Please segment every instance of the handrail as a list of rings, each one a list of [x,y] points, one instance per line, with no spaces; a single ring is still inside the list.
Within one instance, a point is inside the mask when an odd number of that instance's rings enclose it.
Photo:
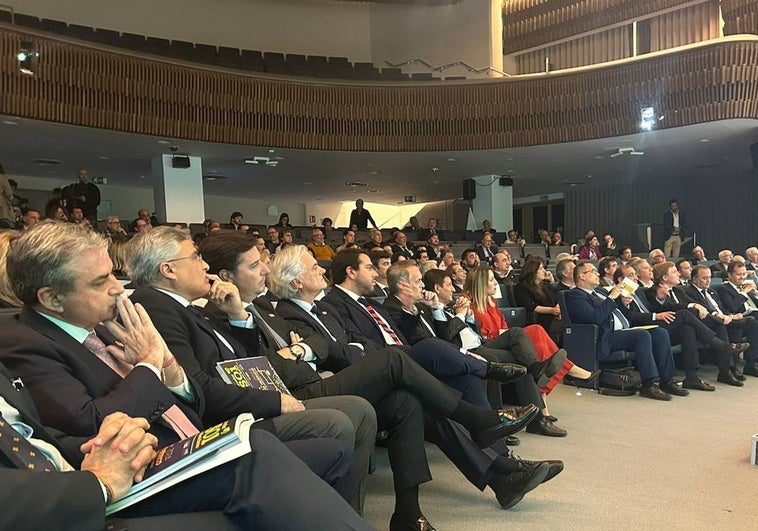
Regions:
[[[478,69],[462,61],[458,61],[438,66],[434,66],[421,58],[416,58],[396,64],[386,61],[384,63],[393,68],[398,68],[414,64],[420,64],[428,68],[433,71],[441,72],[449,68],[459,66],[463,66],[470,72],[478,74],[484,73],[490,71],[500,74],[507,77],[511,77],[513,75],[490,66],[488,66]]]

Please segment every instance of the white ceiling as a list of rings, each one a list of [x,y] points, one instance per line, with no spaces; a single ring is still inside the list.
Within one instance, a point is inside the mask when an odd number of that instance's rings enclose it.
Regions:
[[[169,151],[170,145],[178,146],[179,152],[202,157],[204,175],[224,175],[226,179],[205,183],[206,194],[291,200],[306,202],[351,200],[361,196],[367,201],[391,204],[403,201],[404,195],[415,195],[419,202],[462,197],[462,180],[481,175],[511,175],[514,180],[514,198],[569,191],[575,186],[605,186],[622,182],[686,175],[709,175],[715,178],[752,171],[749,145],[758,141],[758,120],[730,120],[655,131],[621,137],[521,148],[475,151],[406,153],[333,152],[279,149],[270,154],[266,146],[253,147],[161,138],[0,116],[0,159],[8,174],[71,180],[79,167],[87,167],[92,176],[106,176],[111,184],[140,187],[152,187],[150,158]],[[245,164],[243,160],[253,156],[282,157],[277,168]],[[627,155],[611,159],[609,155],[625,146],[646,152],[644,156]],[[63,164],[54,166],[36,164],[35,159],[57,159]],[[364,181],[368,186],[356,188],[345,186],[349,181]]]

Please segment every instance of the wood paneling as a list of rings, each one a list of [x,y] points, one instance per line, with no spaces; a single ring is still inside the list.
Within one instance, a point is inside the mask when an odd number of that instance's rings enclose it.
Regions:
[[[758,39],[715,43],[658,57],[643,57],[631,62],[570,73],[450,84],[430,82],[364,83],[308,81],[231,73],[108,50],[49,37],[35,36],[0,27],[0,114],[151,135],[258,146],[351,151],[436,151],[485,149],[567,142],[636,133],[640,105],[650,101],[667,110],[666,128],[723,119],[758,117]],[[41,53],[34,77],[20,74],[15,57],[23,40],[32,40]]]

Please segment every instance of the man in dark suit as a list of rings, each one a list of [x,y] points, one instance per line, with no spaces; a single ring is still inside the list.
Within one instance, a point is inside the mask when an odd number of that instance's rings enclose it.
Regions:
[[[349,393],[363,396],[376,407],[380,426],[390,433],[389,447],[392,466],[395,474],[396,511],[391,524],[394,528],[401,521],[416,521],[421,516],[417,498],[418,485],[430,479],[423,447],[423,411],[427,410],[439,417],[461,419],[480,441],[476,419],[483,415],[492,419],[485,429],[499,424],[495,412],[476,409],[460,400],[460,396],[433,378],[397,348],[372,350],[364,345],[360,334],[348,341],[346,331],[356,336],[349,328],[329,320],[328,314],[311,315],[313,301],[326,286],[323,277],[324,271],[302,245],[284,249],[272,264],[279,274],[269,276],[268,266],[259,263],[257,252],[247,239],[231,234],[222,234],[204,240],[201,249],[212,271],[222,279],[234,282],[242,297],[253,302],[259,340],[253,341],[269,359],[291,391],[300,398],[331,396]],[[294,313],[305,314],[307,326],[297,326],[275,315],[273,307],[257,295],[267,280],[283,298],[276,308],[290,308]],[[276,351],[278,340],[292,335],[303,336],[303,342],[310,345],[310,351],[300,361],[289,359]],[[290,301],[295,294],[307,299],[308,312]],[[322,378],[317,370],[335,372],[333,376]],[[412,501],[417,514],[404,514]],[[325,322],[333,331],[323,334]]]
[[[387,271],[391,265],[391,261],[392,255],[386,251],[380,251],[370,251],[369,254],[372,264],[377,273],[377,278],[374,289],[370,297],[382,299],[386,298],[389,294],[386,275]]]
[[[412,246],[408,246],[407,239],[406,235],[401,231],[396,231],[394,238],[394,244],[391,245],[391,247],[393,254],[398,254],[403,256],[407,259],[412,259],[416,257],[415,251]]]
[[[669,257],[678,258],[688,225],[684,213],[679,210],[678,201],[672,198],[669,202],[669,210],[663,215],[664,236],[665,240],[664,245],[664,251],[665,257]]]
[[[357,199],[355,203],[356,208],[351,212],[349,224],[349,228],[356,227],[357,230],[367,230],[369,220],[375,228],[378,228],[376,223],[368,210],[364,209],[364,201],[361,199]]]
[[[112,267],[103,237],[78,225],[46,221],[16,240],[8,257],[7,272],[16,292],[25,305],[17,320],[0,326],[1,358],[11,371],[23,378],[44,424],[72,436],[94,437],[108,414],[119,412],[149,420],[151,433],[162,447],[194,433],[203,427],[200,421],[205,401],[201,389],[190,379],[162,340],[143,309],[121,296],[123,288],[111,273]],[[279,489],[262,483],[278,481],[272,466],[258,464],[258,457],[253,453],[172,488],[168,495],[150,498],[123,513],[127,515],[146,515],[193,511],[199,509],[222,510],[244,528],[267,523],[291,528],[285,512],[293,510],[292,504],[281,505],[270,493]],[[302,459],[347,496],[352,485],[350,453],[327,439],[291,445]],[[322,502],[336,510],[336,525],[345,529],[360,529],[369,527],[328,488],[316,488],[317,499],[305,508],[313,519],[323,514]],[[269,436],[251,433],[251,439],[265,442]],[[304,525],[309,519],[300,514],[291,517]],[[296,463],[297,475],[308,474],[305,468]],[[103,321],[107,330],[93,330]],[[122,324],[114,322],[118,314]],[[264,503],[276,504],[269,509]]]
[[[566,431],[554,425],[536,382],[547,364],[537,361],[534,346],[522,328],[512,327],[489,342],[479,334],[479,327],[471,312],[469,299],[461,296],[453,303],[453,287],[450,277],[445,270],[433,269],[423,274],[424,288],[435,295],[442,308],[438,310],[431,308],[436,335],[458,347],[474,353],[489,360],[519,363],[529,368],[529,377],[519,379],[505,389],[515,394],[517,404],[532,403],[539,407],[541,413],[527,427],[527,431],[549,436],[561,437],[567,435]],[[487,380],[487,397],[494,407],[499,407],[503,400],[501,394],[504,386],[495,381]]]
[[[681,344],[685,370],[685,379],[682,385],[686,389],[712,391],[716,389],[701,378],[698,373],[699,363],[699,344],[708,345],[713,349],[720,371],[718,378],[720,382],[735,386],[740,386],[740,382],[734,378],[730,371],[729,359],[732,354],[732,348],[724,336],[720,337],[700,320],[694,309],[690,310],[684,305],[648,299],[647,295],[650,291],[640,290],[630,296],[619,296],[618,306],[633,326],[656,324],[667,331],[672,345]],[[665,266],[657,266],[654,271],[658,271],[658,284],[664,283],[662,290],[668,289],[670,284],[678,281],[677,269]],[[615,277],[617,284],[625,278],[636,281],[634,268],[630,266],[622,266],[617,270]],[[680,293],[680,297],[685,297],[685,293]]]
[[[515,503],[529,488],[531,474],[540,474],[537,470],[508,473],[506,482],[501,484],[502,466],[513,467],[504,461],[507,457],[495,456],[494,460],[486,459],[483,452],[471,444],[471,438],[452,418],[441,420],[436,403],[443,403],[452,391],[412,361],[399,348],[391,347],[373,350],[365,336],[356,329],[351,321],[345,321],[330,304],[315,299],[325,287],[323,271],[304,250],[296,247],[273,261],[270,282],[283,298],[277,308],[277,313],[296,326],[299,333],[317,332],[329,343],[329,357],[315,361],[317,368],[330,367],[335,371],[335,364],[343,365],[342,360],[349,360],[349,367],[339,369],[336,375],[304,388],[332,390],[346,389],[357,385],[361,393],[374,393],[380,389],[386,389],[390,379],[396,381],[393,394],[401,388],[421,404],[425,413],[425,434],[428,440],[437,444],[470,481],[480,489],[487,485],[494,489],[499,501],[505,508]],[[421,442],[419,437],[405,441],[404,446],[390,439],[390,460],[413,456],[413,447]],[[386,397],[375,403],[381,424],[387,421]],[[562,468],[562,462],[549,462],[549,476],[553,478]],[[396,437],[409,429],[405,428],[400,432],[389,429]],[[356,358],[364,348],[367,355]],[[393,448],[403,448],[399,454],[394,453]]]
[[[648,330],[629,330],[629,322],[625,319],[616,306],[616,299],[622,294],[619,286],[614,286],[604,299],[594,291],[599,285],[599,275],[597,269],[588,261],[576,265],[574,272],[575,288],[566,292],[566,304],[570,319],[574,323],[598,325],[597,358],[601,361],[608,357],[610,353],[616,350],[629,350],[635,352],[635,359],[642,381],[640,396],[661,400],[671,400],[671,394],[683,395],[688,393],[679,388],[673,380],[676,371],[667,332],[659,328]]]
[[[437,226],[437,222],[436,218],[431,217],[428,221],[427,229],[419,230],[418,237],[419,240],[425,240],[429,241],[431,235],[437,235],[437,243],[434,245],[438,245],[439,241],[443,241],[444,239],[442,231],[438,230]],[[429,258],[432,258],[431,254]]]
[[[571,259],[562,259],[556,265],[556,283],[550,287],[555,291],[564,291],[572,289],[575,287],[573,277],[573,272],[576,265],[575,261]]]
[[[373,409],[365,400],[351,396],[319,398],[302,403],[292,396],[274,391],[262,391],[230,385],[223,381],[216,370],[217,362],[258,354],[248,351],[247,345],[257,346],[257,342],[244,341],[255,332],[248,327],[250,316],[241,301],[239,291],[232,283],[218,280],[211,285],[206,272],[208,265],[203,261],[186,232],[170,227],[161,227],[131,240],[129,252],[129,271],[137,288],[130,298],[144,307],[171,351],[184,368],[199,384],[208,403],[203,418],[207,425],[246,411],[252,411],[256,417],[269,419],[274,432],[281,440],[297,440],[317,437],[338,439],[351,448],[355,447],[356,467],[360,467],[354,492],[349,499],[357,511],[362,509],[363,487],[375,438],[376,423]],[[205,316],[189,302],[200,297],[213,301],[223,320],[213,316]],[[230,237],[240,239],[257,251],[253,239],[243,233],[233,232]],[[306,345],[293,341],[284,349],[288,356]],[[218,235],[211,235],[201,242],[205,247],[213,244],[205,242]],[[238,324],[230,329],[229,321]],[[236,340],[232,331],[240,332]]]
[[[745,315],[751,309],[756,307],[758,300],[758,293],[754,282],[746,282],[747,272],[745,265],[740,262],[732,261],[727,268],[728,281],[717,287],[716,291],[721,299],[721,305],[728,313]],[[750,348],[745,351],[745,365],[742,373],[758,377],[758,368],[756,364],[758,360],[758,345],[752,342]]]
[[[482,261],[490,262],[498,251],[498,247],[494,244],[493,235],[489,232],[484,232],[480,242],[475,247],[478,256],[481,262]]]
[[[518,283],[518,275],[512,265],[512,260],[510,255],[507,250],[502,250],[495,253],[491,261],[491,265],[495,279],[501,286]]]
[[[752,346],[758,344],[758,322],[752,317],[744,315],[743,311],[732,313],[724,306],[719,295],[711,286],[712,273],[707,266],[697,265],[692,270],[691,279],[692,283],[686,288],[687,293],[694,300],[705,306],[708,310],[710,319],[726,327],[730,341],[735,344],[735,349],[739,352],[745,352],[745,359],[755,360],[758,349]],[[745,378],[740,370],[736,367],[737,356],[733,356],[732,364],[730,371],[736,379],[743,381]],[[747,338],[749,343],[742,342],[743,337]]]

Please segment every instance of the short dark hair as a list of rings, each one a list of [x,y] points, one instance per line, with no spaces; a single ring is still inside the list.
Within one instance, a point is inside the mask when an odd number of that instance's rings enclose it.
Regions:
[[[443,270],[435,268],[427,271],[423,276],[424,288],[429,291],[434,291],[434,287],[437,285],[441,286],[443,284],[446,277],[452,280],[451,276],[447,270]]]
[[[605,274],[605,270],[609,267],[612,262],[617,262],[617,261],[616,257],[611,256],[607,256],[607,257],[602,258],[598,264],[598,269],[603,273],[601,274]]]
[[[614,273],[613,278],[614,284],[618,284],[622,277],[624,277],[624,268],[622,267],[618,267]]]
[[[342,236],[348,236],[346,235],[350,232],[356,232],[351,228],[347,228],[343,230]]]
[[[710,272],[710,267],[703,265],[695,265],[692,269],[692,270],[691,274],[692,278],[699,278],[700,274],[700,271],[705,270],[709,270]]]
[[[346,280],[347,276],[346,270],[348,266],[356,270],[359,265],[359,258],[362,254],[370,257],[365,250],[357,248],[352,248],[343,250],[336,254],[332,261],[331,269],[334,284],[341,284]]]
[[[746,267],[746,263],[737,260],[733,260],[728,264],[727,269],[727,273],[733,273],[736,268],[739,267]]]
[[[211,233],[210,235],[202,239],[198,245],[199,252],[203,255],[203,259],[209,266],[209,273],[214,274],[218,274],[220,270],[235,271],[239,264],[241,255],[254,247],[257,239],[248,234],[236,231],[226,230]]]
[[[678,200],[674,198],[673,198],[669,200],[669,206],[675,203],[679,204],[678,203]]]
[[[573,272],[573,280],[576,285],[579,279],[579,276],[583,271],[585,265],[591,265],[593,264],[589,261],[585,260],[577,263],[575,268]]]
[[[573,259],[567,258],[559,261],[556,266],[556,275],[559,279],[563,279],[563,274],[568,268],[568,263],[575,263]]]
[[[472,253],[477,254],[476,250],[473,248],[468,248],[463,251],[461,255],[461,260],[464,261],[465,261],[469,253]]]
[[[689,264],[689,259],[685,258],[679,258],[675,263],[678,271],[680,269],[680,265],[685,262],[688,262]]]
[[[379,260],[384,259],[391,259],[392,254],[386,251],[382,250],[372,250],[369,254],[372,264],[376,267],[378,267]]]
[[[623,254],[624,251],[628,249],[629,249],[630,252],[634,252],[633,251],[631,246],[624,246],[620,248],[619,254]]]

